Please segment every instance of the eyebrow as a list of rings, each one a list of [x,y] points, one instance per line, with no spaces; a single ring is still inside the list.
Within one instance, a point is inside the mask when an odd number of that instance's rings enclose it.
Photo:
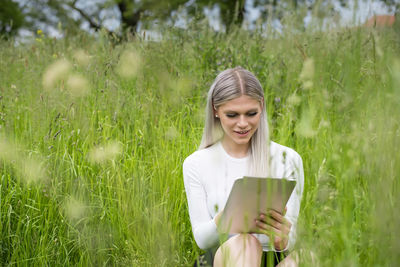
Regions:
[[[254,112],[258,112],[258,109],[256,108],[252,109],[250,109],[245,112],[245,113]],[[240,113],[234,110],[227,110],[223,112],[226,113]]]

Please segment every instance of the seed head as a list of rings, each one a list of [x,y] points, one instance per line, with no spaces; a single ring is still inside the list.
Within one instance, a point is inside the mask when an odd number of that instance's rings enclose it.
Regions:
[[[296,130],[295,128],[296,133],[303,137],[310,138],[314,137],[317,133],[317,131],[313,129],[312,125],[314,118],[314,112],[310,111],[312,110],[308,110],[304,112],[303,113],[299,122],[296,126]]]
[[[287,100],[288,104],[292,106],[296,106],[300,104],[301,100],[301,98],[295,93],[293,93],[293,94],[289,96]]]
[[[92,148],[90,152],[89,153],[89,159],[91,162],[98,163],[103,163],[107,161],[115,159],[120,153],[121,155],[121,146],[118,142],[113,142],[103,146],[99,146]]]
[[[315,68],[314,65],[314,61],[312,58],[308,58],[304,61],[302,70],[299,76],[299,80],[303,83],[303,88],[305,89],[309,89],[313,87],[313,80]]]
[[[63,59],[55,62],[48,67],[45,72],[43,76],[43,82],[42,80],[43,85],[46,90],[50,90],[54,88],[59,81],[65,78],[68,74],[71,68],[71,64],[67,60]]]
[[[85,205],[83,205],[83,203],[72,197],[65,202],[64,207],[67,217],[72,220],[77,220],[83,217],[85,213],[86,209]]]
[[[22,161],[22,167],[21,169],[22,173],[22,177],[28,184],[43,181],[45,178],[45,173],[41,163],[39,161],[32,158],[28,158]]]
[[[90,91],[90,89],[88,81],[82,76],[77,74],[73,74],[69,76],[69,77],[66,84],[67,85],[67,89],[72,96],[74,96],[78,97],[87,95]]]
[[[165,134],[165,138],[168,140],[173,140],[177,138],[178,137],[178,133],[177,129],[173,126],[172,126],[170,127],[169,127]]]
[[[90,57],[84,50],[80,49],[75,51],[73,56],[77,63],[81,65],[82,66],[87,66],[90,62]]]
[[[126,78],[135,78],[141,66],[142,59],[141,58],[140,54],[133,50],[129,50],[122,53],[119,64],[117,68],[117,71],[121,77]]]

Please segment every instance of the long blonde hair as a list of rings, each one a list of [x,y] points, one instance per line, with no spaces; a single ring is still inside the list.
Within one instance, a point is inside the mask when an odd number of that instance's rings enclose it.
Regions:
[[[264,101],[264,93],[261,85],[257,78],[250,72],[240,67],[224,70],[218,75],[209,90],[206,109],[206,114],[204,130],[199,150],[206,148],[216,143],[222,138],[224,133],[219,119],[214,116],[214,109],[225,103],[242,95],[246,95],[260,101],[263,105],[258,128],[250,140],[250,175],[259,176],[266,176],[270,175],[269,130],[267,120],[267,116]]]

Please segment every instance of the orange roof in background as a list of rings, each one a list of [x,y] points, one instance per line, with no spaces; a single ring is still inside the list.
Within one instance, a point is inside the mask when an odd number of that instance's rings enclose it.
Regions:
[[[378,26],[376,27],[389,26],[393,26],[393,25],[395,21],[395,16],[393,15],[377,15],[379,16],[374,16],[369,19],[365,22],[364,26],[369,27],[373,27]]]

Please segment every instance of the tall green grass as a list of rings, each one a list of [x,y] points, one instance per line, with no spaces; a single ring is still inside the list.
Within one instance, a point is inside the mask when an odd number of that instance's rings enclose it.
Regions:
[[[181,171],[183,159],[197,149],[202,131],[206,94],[217,73],[226,68],[240,65],[255,73],[264,87],[272,140],[297,150],[303,158],[305,174],[305,188],[299,222],[297,247],[302,265],[339,266],[392,266],[400,262],[399,180],[400,166],[398,149],[400,145],[400,62],[399,35],[395,30],[351,28],[326,31],[284,32],[280,35],[267,38],[260,32],[235,31],[228,35],[214,32],[206,28],[191,28],[184,32],[171,30],[163,32],[163,40],[159,42],[144,41],[140,37],[117,44],[103,35],[96,38],[83,34],[58,40],[43,37],[35,43],[15,46],[10,40],[0,42],[0,176],[0,265],[24,266],[85,265],[191,266],[199,251],[192,237]]]

